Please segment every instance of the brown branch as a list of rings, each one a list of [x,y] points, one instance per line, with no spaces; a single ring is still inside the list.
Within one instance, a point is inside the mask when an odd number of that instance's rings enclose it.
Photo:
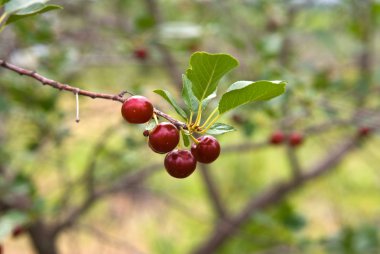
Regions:
[[[260,195],[252,198],[241,212],[233,217],[231,217],[229,221],[224,221],[217,226],[207,239],[196,248],[192,253],[195,254],[206,254],[213,253],[232,236],[241,227],[256,213],[287,198],[289,194],[306,184],[308,182],[332,170],[344,157],[344,156],[355,148],[358,141],[358,137],[355,137],[350,140],[342,144],[337,150],[329,152],[324,160],[320,163],[311,168],[297,178],[283,182],[279,182],[270,187]]]
[[[158,164],[153,164],[142,169],[139,169],[132,173],[122,177],[109,187],[95,192],[91,195],[87,196],[79,206],[74,209],[63,219],[56,224],[52,226],[52,231],[54,235],[58,234],[64,230],[72,226],[93,206],[97,201],[106,196],[120,191],[124,191],[128,189],[144,182],[147,178],[151,176],[161,168],[162,168],[162,163],[156,163]]]
[[[39,74],[35,71],[25,69],[9,63],[5,61],[0,59],[0,66],[6,69],[10,70],[19,74],[27,76],[32,78],[40,82],[41,84],[50,86],[61,91],[63,90],[71,92],[75,94],[78,93],[79,95],[89,97],[94,99],[97,98],[110,100],[117,101],[123,103],[126,99],[122,97],[122,93],[117,95],[101,93],[93,92],[81,89],[65,84],[59,82],[45,77]],[[175,125],[179,128],[187,129],[186,124],[177,120],[155,108],[154,113],[164,118]]]
[[[224,220],[228,219],[228,213],[225,206],[224,206],[219,192],[211,175],[210,176],[209,167],[205,164],[201,164],[200,162],[199,166],[199,170],[203,180],[210,201],[213,208],[215,212],[218,217],[218,221],[220,220]]]

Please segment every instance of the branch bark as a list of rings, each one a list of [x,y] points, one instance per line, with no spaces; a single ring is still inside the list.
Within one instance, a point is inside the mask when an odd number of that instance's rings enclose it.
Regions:
[[[211,175],[210,176],[209,167],[205,164],[201,164],[200,162],[199,166],[199,170],[201,174],[210,202],[217,216],[218,221],[224,220],[228,219],[228,213],[225,206],[224,206],[219,192]]]
[[[193,254],[208,254],[213,253],[233,235],[239,228],[243,226],[246,221],[256,213],[270,206],[275,204],[288,197],[291,193],[304,185],[308,182],[332,170],[344,157],[348,153],[354,149],[359,140],[360,139],[356,136],[344,143],[337,149],[328,153],[324,160],[323,160],[318,164],[301,174],[298,178],[294,178],[289,181],[280,182],[275,184],[270,187],[260,195],[253,197],[243,209],[236,215],[227,221],[223,221],[213,229],[214,230],[207,239],[191,252]]]
[[[126,99],[120,94],[115,95],[102,93],[93,92],[81,89],[71,86],[67,84],[63,84],[59,82],[45,77],[37,73],[36,71],[28,70],[12,64],[0,59],[0,66],[6,69],[10,70],[19,74],[27,76],[32,78],[38,81],[43,85],[47,85],[56,89],[61,90],[68,91],[83,96],[89,97],[93,99],[98,98],[116,101],[123,103]],[[179,128],[187,129],[186,124],[177,120],[155,108],[154,109],[155,114],[164,118]]]

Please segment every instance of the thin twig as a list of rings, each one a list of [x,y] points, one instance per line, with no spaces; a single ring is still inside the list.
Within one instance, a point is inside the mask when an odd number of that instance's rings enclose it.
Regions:
[[[71,86],[67,84],[63,84],[59,82],[45,77],[39,74],[35,71],[28,70],[12,64],[0,59],[0,66],[4,68],[12,71],[22,75],[28,76],[40,82],[41,84],[50,86],[61,91],[63,90],[71,92],[74,94],[78,93],[78,95],[89,97],[94,99],[98,98],[116,101],[123,103],[126,99],[119,95],[123,94],[124,96],[124,92],[116,95],[110,94],[101,93],[93,92],[81,89]],[[153,112],[164,118],[179,128],[187,129],[186,124],[177,120],[155,108]]]

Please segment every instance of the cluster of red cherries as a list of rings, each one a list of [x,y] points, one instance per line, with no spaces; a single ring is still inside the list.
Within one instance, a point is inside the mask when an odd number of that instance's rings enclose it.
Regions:
[[[145,130],[143,134],[148,137],[148,143],[150,148],[155,152],[161,154],[167,154],[164,161],[164,165],[168,173],[175,178],[185,178],[192,174],[196,168],[197,161],[203,163],[210,163],[216,160],[220,153],[221,148],[219,143],[214,137],[207,135],[199,137],[191,147],[191,150],[177,149],[180,139],[179,129],[173,123],[167,122],[160,122],[151,130]],[[122,105],[121,112],[124,119],[128,122],[134,124],[141,124],[146,123],[152,119],[154,112],[154,108],[151,102],[146,97],[134,95],[128,98]]]
[[[304,140],[304,138],[302,134],[297,132],[294,132],[287,135],[284,132],[280,131],[276,131],[270,136],[269,141],[270,143],[274,145],[279,145],[285,142],[289,142],[287,143],[292,147],[296,147],[302,144]]]

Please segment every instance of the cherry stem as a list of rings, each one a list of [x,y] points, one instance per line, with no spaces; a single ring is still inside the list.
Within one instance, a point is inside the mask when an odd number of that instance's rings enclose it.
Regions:
[[[194,143],[199,144],[199,141],[192,135],[190,135],[190,137],[193,141]]]
[[[205,129],[198,133],[203,134],[212,127],[212,126],[220,117],[219,113],[209,124],[206,128],[205,126]]]
[[[216,113],[218,112],[218,108],[215,108],[213,111],[206,120],[203,124],[204,125],[200,126],[200,128],[204,128],[206,125],[207,127],[207,125],[212,118],[215,114]]]
[[[202,109],[202,103],[200,100],[198,108],[197,117],[195,121],[194,126],[198,126],[199,125],[201,121]]]

